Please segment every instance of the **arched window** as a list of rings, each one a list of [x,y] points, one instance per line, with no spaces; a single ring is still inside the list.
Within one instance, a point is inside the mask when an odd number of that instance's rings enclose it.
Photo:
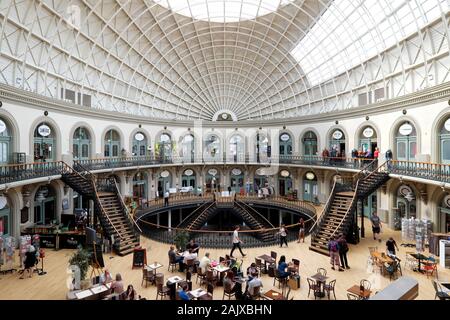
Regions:
[[[368,127],[365,127],[360,131],[358,148],[366,155],[369,150],[371,154],[370,158],[373,158],[373,155],[375,150],[378,146],[377,145],[377,136],[376,131],[370,126],[366,126]]]
[[[204,141],[204,156],[205,160],[213,161],[218,160],[220,159],[221,141],[219,136],[215,134],[209,133]]]
[[[396,131],[395,144],[395,155],[397,160],[404,161],[414,161],[416,156],[417,150],[417,141],[416,130],[414,126],[407,121],[398,126]]]
[[[12,141],[11,132],[10,128],[4,120],[0,118],[0,164],[6,164],[10,162],[11,162],[11,155],[12,151],[11,144]]]
[[[35,194],[34,201],[34,223],[40,225],[48,225],[56,223],[56,195],[52,186],[44,185],[39,187]]]
[[[169,190],[172,186],[172,184],[171,173],[167,170],[162,170],[164,171],[160,172],[158,179],[158,191],[159,197],[163,197],[163,196],[166,191],[169,192]]]
[[[394,219],[394,229],[399,230],[401,229],[401,218],[409,218],[413,217],[416,218],[417,214],[417,209],[416,202],[417,196],[412,188],[407,185],[403,184],[398,187],[396,194],[394,205],[398,210]]]
[[[161,161],[167,161],[171,160],[172,156],[172,140],[171,136],[167,133],[162,133],[160,136],[159,142],[157,142],[155,150],[156,156],[158,156],[159,157]]]
[[[336,129],[331,132],[331,136],[329,137],[330,141],[330,157],[345,157],[346,155],[346,138],[344,133],[339,129]]]
[[[236,162],[237,161],[243,161],[244,159],[244,143],[243,138],[239,135],[236,134],[231,137],[229,141],[229,149],[231,158]]]
[[[314,173],[310,171],[305,174],[303,178],[303,200],[306,201],[314,202],[316,197],[318,196],[318,190],[317,177]]]
[[[12,221],[11,218],[12,218],[11,211],[8,199],[5,195],[1,194],[0,197],[0,236],[3,232],[4,237],[10,235],[12,231],[11,228]]]
[[[56,143],[55,134],[53,129],[48,123],[42,122],[35,128],[34,135],[34,162],[40,162],[51,161],[55,160],[55,155],[56,149],[55,151]]]
[[[316,134],[312,131],[307,131],[303,136],[302,140],[303,142],[303,148],[304,156],[316,156],[318,151],[317,140],[317,138]]]
[[[195,140],[193,135],[191,134],[186,134],[181,140],[180,156],[183,160],[185,162],[194,162],[195,160]]]
[[[132,155],[135,156],[146,156],[148,153],[148,144],[146,135],[142,132],[138,132],[133,135]]]
[[[242,191],[243,193],[244,189],[244,174],[241,169],[237,168],[233,168],[230,173],[231,191],[233,191],[237,193],[238,194]]]
[[[256,135],[256,162],[268,161],[268,159],[271,155],[271,152],[269,140],[266,134],[264,133],[258,132]]]
[[[78,127],[75,131],[73,137],[73,155],[74,159],[79,160],[89,159],[90,155],[91,143],[91,141],[89,133],[87,129],[83,127]]]
[[[104,140],[104,156],[107,157],[119,157],[120,153],[120,137],[119,133],[115,130],[114,129],[110,129],[105,135]]]
[[[439,131],[439,159],[441,163],[446,164],[450,164],[450,118],[448,118],[442,125]]]
[[[148,183],[147,174],[144,172],[137,172],[133,177],[133,200],[136,201],[137,205],[140,207],[147,202],[148,196],[147,198],[148,192]]]
[[[292,139],[289,133],[281,133],[279,137],[279,155],[282,156],[287,156],[292,155]]]

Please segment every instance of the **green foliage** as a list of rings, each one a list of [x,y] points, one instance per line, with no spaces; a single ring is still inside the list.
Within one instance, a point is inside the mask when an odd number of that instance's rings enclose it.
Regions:
[[[69,261],[69,265],[75,265],[79,267],[80,273],[80,280],[85,280],[90,264],[90,253],[86,250],[80,247],[72,256]]]
[[[178,249],[183,250],[185,249],[187,244],[189,241],[189,236],[188,232],[184,231],[180,231],[179,233],[178,231],[174,237],[174,240],[175,244]]]

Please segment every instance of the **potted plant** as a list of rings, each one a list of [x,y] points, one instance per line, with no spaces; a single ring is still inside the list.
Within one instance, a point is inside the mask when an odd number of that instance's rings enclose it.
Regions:
[[[180,251],[184,251],[189,240],[189,236],[188,232],[184,231],[180,231],[179,233],[178,231],[174,237],[174,242],[176,246]]]
[[[74,269],[77,273],[79,269],[79,283],[77,283],[77,277],[74,278],[74,289],[83,289],[89,287],[90,283],[90,279],[86,279],[87,274],[90,264],[90,253],[86,250],[81,247],[79,247],[69,260],[69,266],[76,266],[78,270]]]

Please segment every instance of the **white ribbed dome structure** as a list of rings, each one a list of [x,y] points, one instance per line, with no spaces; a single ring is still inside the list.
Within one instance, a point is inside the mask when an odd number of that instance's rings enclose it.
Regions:
[[[0,4],[0,82],[58,99],[63,99],[91,108],[127,113],[144,117],[179,120],[194,119],[212,120],[225,113],[231,115],[234,121],[289,118],[347,109],[409,94],[450,80],[449,37],[449,4],[447,0],[337,0],[333,1],[317,0],[110,0],[103,1],[81,0],[68,2],[55,0],[23,1],[2,0]]]

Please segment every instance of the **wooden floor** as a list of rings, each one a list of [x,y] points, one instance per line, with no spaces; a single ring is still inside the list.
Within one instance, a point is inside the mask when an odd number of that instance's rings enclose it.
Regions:
[[[371,233],[356,246],[350,245],[349,262],[351,269],[341,272],[331,270],[328,257],[313,252],[308,249],[310,239],[306,238],[306,243],[289,243],[289,248],[272,247],[247,249],[243,245],[244,251],[247,255],[244,259],[244,270],[254,261],[254,257],[267,253],[273,250],[278,252],[278,256],[285,255],[289,261],[293,258],[300,259],[301,289],[291,291],[295,300],[314,299],[313,294],[308,298],[308,288],[306,278],[316,273],[317,267],[324,267],[328,270],[329,281],[337,278],[336,287],[337,299],[347,299],[346,292],[348,288],[356,284],[362,279],[369,279],[375,292],[382,289],[390,283],[389,278],[368,272],[367,263],[369,254],[368,246],[377,246],[384,251],[386,238],[392,235],[396,240],[400,247],[398,255],[402,260],[403,275],[411,276],[419,280],[419,294],[418,299],[434,299],[434,290],[431,283],[431,277],[408,270],[404,266],[405,252],[412,249],[400,246],[401,241],[400,232],[395,232],[391,230],[383,230],[382,236],[383,242],[379,243],[371,238]],[[46,250],[46,255],[44,267],[48,274],[41,276],[34,274],[33,278],[19,279],[18,273],[5,275],[0,275],[0,299],[4,300],[9,299],[65,299],[68,291],[66,283],[70,280],[67,268],[68,260],[74,250],[62,250],[58,251]],[[138,269],[132,269],[132,255],[121,257],[109,254],[104,257],[106,266],[112,274],[120,272],[126,285],[133,284],[139,294],[149,299],[156,299],[156,289],[153,285],[146,288],[141,286],[142,271]],[[168,253],[169,245],[158,243],[149,239],[141,238],[143,247],[147,248],[147,263],[152,263],[156,260],[165,266],[158,271],[165,273],[165,279],[174,274],[184,276],[177,272],[173,274],[167,271]],[[226,254],[228,250],[216,250],[200,249],[201,257],[207,251],[211,253],[211,258],[215,259]],[[273,288],[273,279],[264,274],[262,278],[265,291]],[[450,280],[450,270],[439,268],[438,273],[440,280]],[[222,299],[222,287],[216,287],[214,294],[214,299]],[[196,275],[193,275],[194,288],[198,287],[195,283]],[[235,257],[240,257],[240,253],[235,253]]]

